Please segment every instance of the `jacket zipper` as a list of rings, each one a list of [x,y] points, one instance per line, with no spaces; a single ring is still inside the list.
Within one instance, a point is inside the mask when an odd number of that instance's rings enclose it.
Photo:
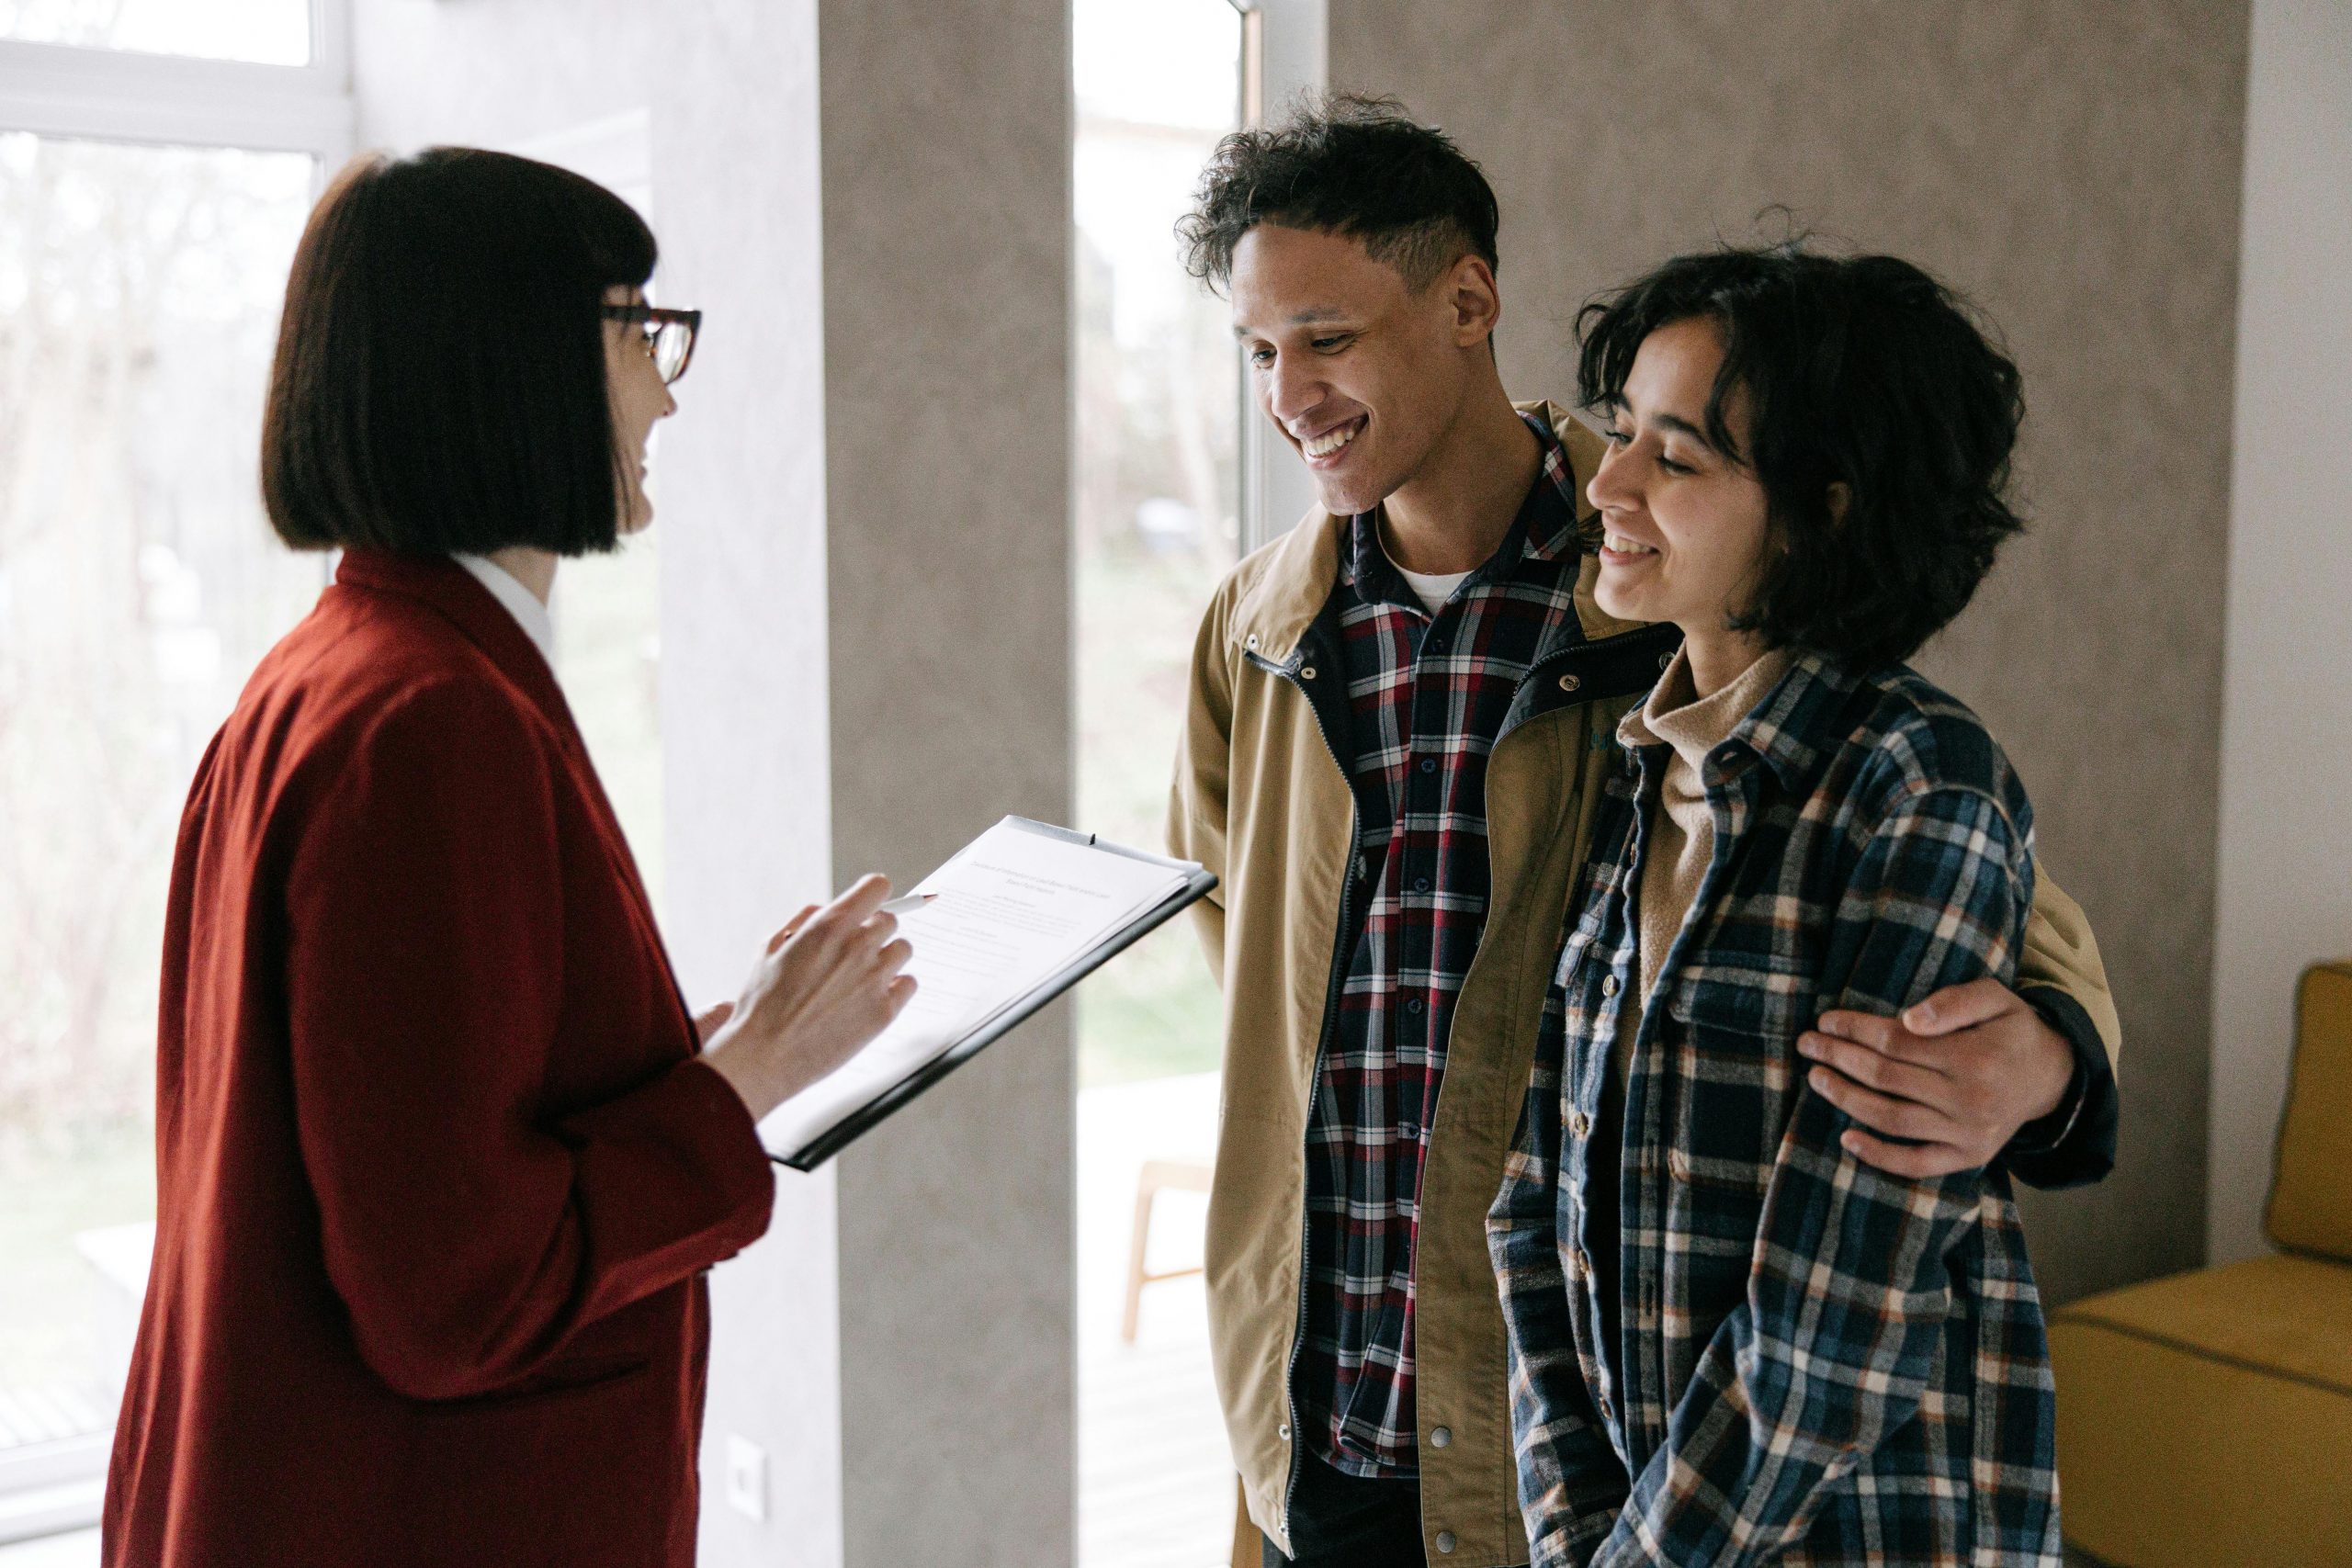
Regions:
[[[1252,654],[1246,656],[1261,670],[1292,684],[1307,703],[1328,751],[1348,784],[1351,803],[1350,855],[1343,878],[1338,931],[1327,988],[1326,1003],[1310,1072],[1307,1115],[1311,1122],[1314,1099],[1319,1091],[1320,1071],[1334,1023],[1336,1004],[1344,981],[1343,945],[1348,942],[1358,867],[1361,858],[1361,815],[1348,771],[1334,744],[1323,711],[1292,672]],[[1301,1354],[1307,1320],[1311,1264],[1311,1215],[1306,1208],[1306,1182],[1302,1179],[1301,1263],[1292,1345],[1285,1369],[1284,1388],[1291,1454],[1281,1509],[1283,1532],[1288,1535],[1288,1515],[1303,1461],[1305,1438],[1295,1395],[1295,1369]]]

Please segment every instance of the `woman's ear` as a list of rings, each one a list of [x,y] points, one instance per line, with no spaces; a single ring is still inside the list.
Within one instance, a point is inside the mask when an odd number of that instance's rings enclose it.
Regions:
[[[1829,519],[1834,529],[1842,526],[1850,506],[1852,491],[1849,485],[1844,481],[1833,481],[1827,488],[1826,498]]]

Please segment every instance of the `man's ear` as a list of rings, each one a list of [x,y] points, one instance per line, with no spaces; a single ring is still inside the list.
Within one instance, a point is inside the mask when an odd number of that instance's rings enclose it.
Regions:
[[[1842,527],[1851,504],[1852,493],[1850,487],[1846,481],[1834,481],[1828,486],[1826,498],[1829,519],[1834,529]]]
[[[1493,270],[1482,257],[1467,254],[1453,264],[1440,284],[1447,290],[1452,308],[1457,345],[1469,348],[1483,340],[1490,341],[1500,319],[1501,310],[1498,288]]]

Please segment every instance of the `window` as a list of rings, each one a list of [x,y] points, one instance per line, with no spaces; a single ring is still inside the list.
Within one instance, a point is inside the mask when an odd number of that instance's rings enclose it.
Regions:
[[[1173,229],[1217,140],[1240,123],[1245,21],[1229,0],[1077,0],[1074,10],[1077,367],[1075,609],[1079,825],[1146,849],[1159,845],[1198,619],[1215,585],[1238,558],[1241,532],[1241,382],[1226,307],[1184,274]],[[1079,995],[1080,1561],[1083,1568],[1223,1562],[1231,1534],[1232,1472],[1209,1371],[1204,1302],[1197,1280],[1179,1279],[1147,1292],[1132,1341],[1122,1331],[1144,1162],[1202,1166],[1213,1137],[1221,1028],[1219,1002],[1188,920],[1166,926],[1094,977]],[[1154,1196],[1149,1266],[1157,1271],[1197,1259],[1203,1198],[1178,1183]]]
[[[309,64],[312,57],[311,0],[0,0],[0,38],[82,47],[296,66]]]
[[[156,955],[177,815],[197,761],[259,655],[311,604],[324,563],[279,547],[263,518],[255,477],[261,406],[290,255],[324,168],[346,151],[350,109],[326,61],[339,56],[340,27],[314,27],[309,4],[192,5],[184,0],[0,0],[0,1541],[88,1523],[95,1505],[149,1252]],[[208,41],[241,62],[162,59]]]

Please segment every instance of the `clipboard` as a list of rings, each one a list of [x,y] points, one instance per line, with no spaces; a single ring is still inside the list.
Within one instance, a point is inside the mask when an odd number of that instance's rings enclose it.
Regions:
[[[812,1171],[1046,1007],[1117,954],[1214,890],[1219,879],[1194,863],[1182,862],[1102,840],[1099,836],[1009,815],[1001,824],[1156,865],[1185,876],[1182,886],[985,1021],[941,1054],[789,1155],[768,1151],[771,1161],[801,1172]]]

